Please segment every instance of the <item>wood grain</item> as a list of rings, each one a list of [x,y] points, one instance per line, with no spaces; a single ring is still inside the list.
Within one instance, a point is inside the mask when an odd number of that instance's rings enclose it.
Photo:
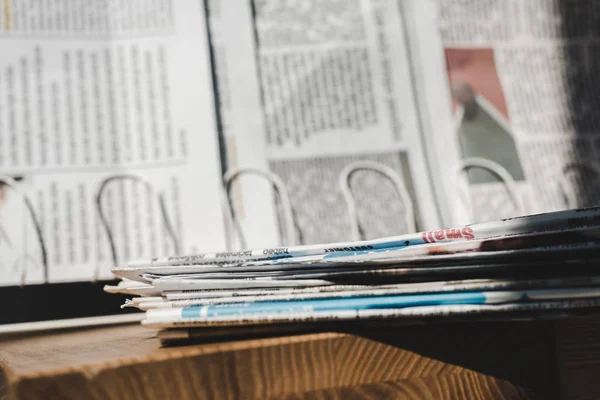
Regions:
[[[292,396],[326,398],[461,398],[525,398],[531,395],[548,400],[558,391],[555,378],[553,324],[523,322],[518,323],[458,323],[407,327],[391,326],[364,326],[341,333],[332,332],[169,347],[161,347],[153,332],[136,325],[93,329],[38,336],[4,339],[0,345],[0,355],[3,377],[0,382],[8,399],[120,399],[124,398],[149,399],[195,399],[280,398]]]
[[[558,369],[561,385],[561,398],[568,399],[600,399],[600,317],[589,317],[556,322],[556,341]]]
[[[337,334],[320,334],[168,348],[161,348],[152,332],[138,326],[129,326],[13,340],[3,345],[0,354],[13,397],[20,399],[70,398],[111,399],[131,398],[152,399],[179,398],[263,398],[310,387],[314,389],[328,387],[332,384],[332,353],[336,340],[344,336]],[[313,368],[301,368],[308,363]]]
[[[434,376],[424,378],[371,383],[352,387],[331,388],[323,390],[300,393],[295,393],[282,398],[286,400],[321,399],[335,399],[374,400],[397,399],[415,400],[430,399],[440,400],[463,399],[481,400],[496,399],[508,399],[515,400],[532,398],[533,393],[506,381],[487,376],[471,371],[466,370],[458,374]]]

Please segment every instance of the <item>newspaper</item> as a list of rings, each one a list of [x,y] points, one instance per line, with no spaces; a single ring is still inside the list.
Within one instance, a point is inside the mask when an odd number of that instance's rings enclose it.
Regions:
[[[600,227],[595,208],[574,210],[520,217],[469,226],[469,236],[443,239],[451,229],[419,233],[422,242],[392,247],[359,246],[350,242],[347,248],[329,252],[336,244],[310,248],[312,254],[306,254],[298,247],[287,257],[252,258],[253,249],[243,257],[222,265],[215,260],[184,265],[142,264],[132,267],[115,267],[113,271],[126,280],[119,286],[106,288],[112,292],[129,293],[143,297],[127,300],[122,306],[146,311],[143,326],[162,329],[257,325],[285,323],[292,325],[332,321],[388,320],[414,322],[418,320],[463,318],[553,318],[580,313],[593,313],[600,297],[600,281],[596,272],[600,253]]]
[[[521,1],[513,2],[468,0],[464,1],[440,0],[439,26],[444,46],[447,71],[453,95],[454,134],[460,149],[460,157],[483,157],[497,162],[508,170],[516,182],[526,213],[584,206],[597,203],[600,198],[597,133],[600,121],[594,106],[597,102],[598,37],[595,16],[599,4],[585,1]],[[511,207],[506,193],[486,170],[469,172],[470,201],[476,220],[494,218]]]
[[[600,306],[600,301],[597,290],[593,298],[565,300],[496,304],[492,305],[484,304],[458,304],[421,306],[401,308],[362,310],[302,311],[294,313],[276,313],[250,314],[243,316],[219,316],[207,318],[182,317],[176,313],[180,310],[149,310],[147,314],[153,317],[142,320],[142,325],[151,329],[192,327],[196,328],[214,326],[236,326],[270,324],[284,323],[293,325],[315,322],[359,320],[363,321],[388,319],[418,321],[423,318],[428,319],[436,317],[449,319],[454,316],[477,317],[488,315],[506,315],[537,312],[561,311],[563,315],[568,315],[568,311],[579,309],[587,310]]]
[[[202,2],[187,0],[160,0],[151,2],[112,2],[110,8],[103,2],[81,4],[63,1],[50,3],[8,2],[0,10],[0,164],[0,286],[113,278],[109,267],[135,258],[223,248],[224,234],[219,193],[221,169],[219,160],[207,33]],[[103,211],[107,226],[102,224],[98,209]]]
[[[179,255],[132,261],[125,266],[117,266],[114,271],[152,267],[212,264],[216,265],[221,264],[229,266],[236,262],[245,261],[270,260],[284,260],[289,258],[316,255],[329,257],[365,251],[400,248],[423,244],[491,238],[509,235],[573,229],[597,225],[600,220],[600,207],[589,207],[582,209],[569,210],[523,216],[452,228],[439,229],[410,234],[363,241],[332,243],[285,247],[249,249],[232,252],[220,252]]]
[[[442,253],[442,249],[452,246],[457,248],[484,250],[523,246],[522,238],[533,237],[533,242],[540,246],[541,238],[550,237],[554,244],[565,244],[580,240],[582,236],[590,240],[594,239],[600,211],[596,207],[586,209],[572,210],[519,217],[462,227],[423,232],[410,235],[359,242],[336,243],[275,249],[251,249],[233,253],[224,252],[160,258],[115,267],[111,270],[117,275],[124,278],[144,282],[164,276],[170,276],[258,271],[280,272],[287,269],[303,269],[306,274],[320,262],[327,266],[354,258],[371,261],[388,256],[396,263],[396,253],[405,258],[411,255],[426,255],[434,253]],[[446,243],[445,247],[437,245]]]
[[[143,303],[166,304],[170,307],[184,306],[191,305],[195,302],[237,302],[250,300],[255,301],[281,300],[294,297],[299,298],[314,298],[325,297],[330,294],[351,293],[355,295],[371,293],[377,290],[382,291],[390,291],[401,290],[412,293],[439,292],[459,290],[469,290],[475,288],[490,290],[502,290],[541,287],[561,286],[565,287],[586,286],[597,286],[600,282],[600,277],[594,276],[583,276],[585,277],[523,280],[507,279],[483,279],[436,281],[413,283],[386,284],[375,287],[367,285],[334,285],[322,287],[296,288],[286,288],[246,289],[234,291],[223,290],[207,291],[170,291],[159,297],[138,297],[132,299],[132,303]]]
[[[581,254],[589,247],[592,251],[596,249],[600,234],[598,225],[569,228],[515,232],[511,230],[504,232],[496,232],[488,237],[478,238],[455,239],[444,243],[426,242],[419,245],[330,253],[326,251],[308,255],[287,258],[254,260],[248,259],[222,264],[211,262],[207,264],[127,267],[114,267],[113,272],[123,278],[141,282],[153,282],[154,287],[160,284],[171,284],[183,279],[214,279],[239,278],[241,284],[271,284],[270,280],[285,279],[297,274],[307,279],[307,274],[319,273],[318,268],[334,269],[340,267],[363,267],[371,269],[375,266],[387,266],[392,267],[407,263],[409,267],[455,264],[460,261],[481,262],[481,258],[489,263],[523,258],[521,251],[528,249],[538,252],[556,251],[558,256],[565,255],[573,256],[570,252],[575,251]],[[208,288],[212,283],[205,286],[199,281],[199,288]],[[528,258],[527,262],[534,262],[534,258]],[[562,221],[573,221],[567,218]]]
[[[240,249],[269,249],[400,236],[450,226],[594,204],[600,198],[597,127],[599,120],[594,114],[598,35],[594,19],[596,5],[576,0],[566,8],[556,1],[496,2],[433,0],[327,0],[309,3],[293,0],[215,1],[159,0],[152,2],[75,5],[61,1],[51,5],[10,3],[0,9],[0,46],[3,56],[0,66],[0,286],[111,278],[110,268],[134,259],[210,252],[235,254]],[[264,177],[277,177],[283,185],[276,192]]]
[[[216,79],[219,95],[231,102],[222,118],[228,168],[248,168],[269,169],[282,179],[289,193],[298,233],[296,242],[285,245],[348,241],[349,219],[338,181],[340,175],[348,165],[358,161],[376,162],[388,167],[399,177],[412,201],[408,205],[399,200],[398,189],[386,177],[368,170],[352,173],[350,179],[358,210],[358,217],[366,239],[434,228],[441,225],[441,219],[435,203],[419,126],[418,110],[411,83],[413,75],[407,43],[409,37],[401,2],[393,1],[332,0],[310,3],[289,1],[237,1],[229,8],[209,2],[209,26],[220,37],[214,48],[217,69],[229,74]],[[260,178],[247,176],[232,186],[230,196],[246,240],[245,247],[280,246],[276,203],[263,200],[262,186],[254,186]],[[255,41],[242,34],[256,31]],[[232,102],[239,98],[256,100]],[[250,125],[238,121],[254,121]]]
[[[559,1],[495,2],[436,0],[410,1],[323,1],[308,5],[299,1],[258,0],[238,3],[235,12],[209,3],[220,11],[209,17],[210,29],[225,34],[214,49],[217,66],[226,66],[216,86],[226,99],[253,99],[258,101],[231,104],[222,119],[228,167],[268,169],[280,177],[287,187],[294,214],[295,244],[346,241],[357,218],[361,237],[365,239],[512,216],[592,205],[600,200],[600,165],[595,161],[600,143],[595,137],[599,119],[594,114],[597,57],[594,12],[584,11],[597,6],[579,0],[565,8]],[[231,200],[246,240],[239,248],[282,245],[277,239],[284,223],[278,198],[259,204],[268,182],[248,175],[231,186]],[[411,201],[408,205],[391,180],[356,161],[382,164],[395,172],[405,186]],[[353,165],[359,169],[349,177],[353,207],[340,187],[340,175]],[[232,39],[236,32],[256,32],[239,40]],[[250,127],[238,122],[253,118]]]
[[[210,268],[206,266],[197,269],[187,266],[183,269],[161,269],[161,274],[136,274],[132,272],[114,271],[119,275],[138,280],[142,283],[150,283],[153,290],[209,290],[216,289],[276,287],[280,281],[282,286],[293,286],[293,280],[312,280],[307,286],[322,286],[339,284],[343,282],[357,285],[383,281],[392,281],[395,276],[400,280],[438,278],[459,274],[498,271],[517,271],[519,275],[526,276],[533,270],[554,267],[568,267],[573,263],[593,271],[593,266],[598,260],[599,242],[568,244],[561,245],[555,244],[517,249],[486,251],[480,249],[480,243],[462,246],[458,250],[452,245],[442,245],[451,248],[437,255],[435,249],[429,248],[423,249],[423,253],[418,255],[402,252],[391,252],[380,257],[373,253],[360,256],[343,257],[332,261],[299,261],[294,263],[247,266],[243,265],[223,273],[201,272]],[[271,276],[270,271],[282,271],[278,274]]]
[[[347,290],[336,288],[336,290],[323,290],[331,287],[322,288],[318,291],[311,288],[288,289],[288,293],[268,292],[257,295],[233,296],[228,297],[196,298],[177,300],[166,300],[160,298],[136,304],[138,308],[145,311],[150,309],[169,308],[179,308],[219,304],[258,302],[266,302],[299,300],[346,298],[368,296],[411,294],[440,293],[475,291],[487,291],[496,290],[500,291],[551,288],[559,286],[563,288],[572,287],[586,287],[597,286],[600,282],[600,277],[580,277],[571,279],[529,280],[475,280],[416,283],[401,284],[370,288],[351,288]]]

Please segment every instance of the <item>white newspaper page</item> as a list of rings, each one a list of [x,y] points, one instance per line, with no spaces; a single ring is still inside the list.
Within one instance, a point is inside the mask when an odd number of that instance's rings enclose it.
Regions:
[[[315,2],[261,0],[253,3],[238,2],[253,12],[254,20],[245,19],[254,26],[229,25],[231,31],[255,32],[255,54],[236,59],[231,53],[225,63],[230,74],[247,72],[246,79],[234,87],[231,81],[227,82],[231,98],[245,92],[258,78],[257,101],[245,105],[245,112],[262,118],[262,127],[252,132],[252,145],[228,148],[228,160],[231,165],[257,166],[274,172],[285,184],[292,205],[297,244],[351,240],[350,215],[340,184],[341,175],[347,167],[359,161],[365,162],[349,175],[350,190],[357,212],[361,237],[366,239],[430,228],[440,225],[438,211],[433,200],[427,164],[424,155],[414,91],[403,11],[398,1],[345,1],[331,0]],[[260,234],[272,225],[276,235],[282,228],[253,214],[244,213],[242,223],[250,247],[271,245],[272,233],[267,237]],[[227,142],[240,140],[250,127],[229,130]],[[369,167],[374,163],[391,172],[392,179]],[[238,195],[243,198],[253,195],[252,189],[242,187]],[[221,61],[228,49],[215,48],[216,60]],[[273,214],[273,202],[268,198],[261,206]],[[275,205],[284,205],[281,198]],[[258,77],[254,76],[254,61]],[[220,92],[223,82],[218,80]]]
[[[218,0],[209,0],[208,5],[208,17],[210,32],[210,40],[213,51],[213,60],[221,134],[222,147],[225,151],[221,155],[229,171],[246,171],[250,168],[263,171],[268,169],[268,163],[264,141],[264,124],[261,109],[261,96],[256,59],[256,47],[251,2],[247,0],[237,0],[225,2]],[[228,193],[233,210],[245,238],[245,243],[239,241],[238,230],[231,236],[231,242],[236,248],[252,246],[275,246],[280,244],[272,198],[273,194],[270,183],[264,178],[248,172],[239,175],[232,183]]]
[[[0,286],[111,278],[110,267],[128,260],[168,254],[222,248],[224,241],[222,214],[219,201],[220,173],[206,25],[202,2],[188,0],[126,1],[83,3],[61,0],[45,2],[7,0],[0,9],[0,172],[4,181],[0,188]],[[102,225],[100,209],[106,223]]]
[[[439,4],[439,24],[444,46],[448,81],[451,89],[454,126],[451,139],[438,143],[438,153],[447,152],[452,142],[457,158],[454,165],[478,159],[486,159],[488,168],[473,167],[465,177],[468,204],[472,209],[471,221],[489,220],[514,215],[594,205],[600,200],[600,167],[598,160],[600,148],[598,108],[599,101],[598,70],[600,32],[596,23],[600,3],[582,0],[515,1],[441,0]],[[494,170],[503,169],[514,182],[517,201],[513,199]]]

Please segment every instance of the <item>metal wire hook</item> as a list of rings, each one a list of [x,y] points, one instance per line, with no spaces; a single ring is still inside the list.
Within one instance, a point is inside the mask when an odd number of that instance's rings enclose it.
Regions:
[[[600,166],[596,163],[592,161],[585,161],[580,161],[570,162],[564,165],[562,169],[562,174],[559,178],[558,183],[559,187],[562,192],[565,199],[568,207],[573,209],[578,207],[578,203],[577,199],[573,190],[566,190],[570,185],[566,177],[567,173],[571,170],[577,170],[586,169],[592,172],[600,179]]]
[[[361,238],[358,215],[354,198],[350,189],[349,182],[351,175],[359,170],[369,170],[377,172],[390,180],[394,186],[405,207],[406,213],[405,217],[409,232],[416,232],[416,224],[413,204],[409,194],[403,182],[396,172],[392,168],[376,162],[370,161],[356,161],[346,166],[340,174],[339,182],[341,191],[347,206],[348,215],[351,228],[351,239],[355,241],[361,240]]]
[[[241,168],[227,171],[223,176],[224,188],[224,197],[222,197],[226,225],[227,249],[231,251],[232,245],[232,238],[231,225],[235,225],[236,230],[242,247],[246,249],[246,240],[238,220],[235,216],[231,199],[229,195],[230,185],[243,174],[252,174],[257,175],[266,179],[272,184],[279,196],[283,213],[284,228],[283,233],[282,244],[289,245],[297,244],[298,240],[294,222],[293,209],[287,189],[283,181],[275,174],[269,171],[265,171],[255,168]]]
[[[131,180],[142,183],[151,191],[155,193],[158,197],[161,215],[168,235],[172,242],[175,253],[180,253],[180,247],[178,239],[172,224],[168,216],[164,196],[162,193],[156,191],[151,183],[145,179],[136,175],[130,174],[120,174],[111,176],[102,181],[98,190],[96,198],[96,205],[99,217],[102,225],[108,238],[114,266],[118,264],[118,258],[116,252],[116,248],[110,226],[106,217],[102,201],[103,194],[107,186],[112,182],[119,180]],[[94,274],[94,281],[97,280],[99,273],[99,268],[97,265]]]
[[[12,177],[4,175],[0,175],[0,182],[9,187],[20,196],[28,211],[35,229],[41,252],[43,269],[44,282],[47,283],[49,278],[49,272],[47,252],[41,226],[38,220],[33,206],[28,197],[23,194],[17,187],[17,182]],[[21,275],[21,284],[25,285],[26,268],[22,268]]]
[[[524,214],[524,208],[518,195],[516,184],[510,173],[501,165],[493,161],[487,159],[476,157],[462,159],[458,166],[457,171],[458,175],[460,176],[468,170],[474,168],[480,168],[488,171],[497,177],[503,184],[518,214]],[[468,196],[461,190],[459,185],[460,197],[464,207],[468,209],[470,220],[473,221],[474,217],[472,213],[472,207],[469,206]]]

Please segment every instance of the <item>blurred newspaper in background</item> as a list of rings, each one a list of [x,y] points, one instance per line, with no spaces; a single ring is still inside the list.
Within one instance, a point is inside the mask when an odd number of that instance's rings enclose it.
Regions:
[[[462,157],[502,158],[501,162],[517,182],[527,212],[537,212],[597,204],[600,194],[600,166],[598,162],[599,130],[598,51],[600,3],[586,1],[461,1],[441,0],[440,5],[440,30],[444,43],[448,72],[455,100],[453,106],[456,134],[459,140]],[[482,171],[479,176],[471,175],[471,200],[478,220],[500,217],[513,212],[500,186]],[[471,117],[463,110],[473,108]],[[475,138],[477,129],[485,133]],[[469,96],[469,89],[476,96]]]
[[[370,170],[358,170],[350,178],[363,236],[370,238],[432,227],[440,224],[440,215],[434,200],[421,132],[408,40],[410,35],[400,1],[352,1],[312,2],[290,1],[238,1],[235,8],[216,1],[209,2],[209,23],[213,48],[228,168],[268,168],[282,179],[289,191],[300,243],[311,243],[348,240],[350,225],[347,207],[340,189],[340,175],[347,166],[357,161],[372,161],[390,168],[403,184],[413,203],[405,205],[389,178]],[[270,222],[274,238],[278,237],[270,208],[265,208],[264,193],[255,189],[258,184],[269,186],[258,177],[246,177],[232,188],[232,200],[250,247],[263,243]]]
[[[321,243],[382,237],[532,213],[593,205],[600,195],[598,116],[598,5],[588,1],[323,0],[318,2],[259,0],[216,1],[162,0],[153,2],[74,3],[60,0],[49,4],[8,1],[0,9],[0,215],[0,285],[10,285],[110,278],[109,267],[132,259],[216,249]],[[228,246],[227,200],[223,193],[223,174],[232,187],[229,193],[235,219],[245,239]],[[256,171],[271,171],[270,179],[280,178],[285,193],[275,196],[270,183]]]
[[[0,187],[0,286],[69,281],[86,281],[111,278],[110,267],[129,259],[178,252],[188,252],[223,246],[222,218],[219,212],[199,213],[198,209],[219,210],[220,170],[210,74],[210,60],[203,5],[195,0],[126,1],[81,3],[72,1],[26,2],[8,0],[0,8]],[[98,201],[102,206],[108,229],[101,223]],[[165,215],[161,215],[159,196],[163,199]]]
[[[413,202],[416,230],[441,225],[481,221],[529,213],[585,206],[597,203],[600,173],[595,154],[598,143],[594,134],[598,121],[594,113],[595,37],[595,7],[590,2],[530,1],[328,1],[312,2],[263,0],[231,7],[209,2],[209,21],[214,47],[218,94],[228,111],[222,115],[229,168],[267,167],[281,178],[289,189],[300,243],[347,240],[350,222],[339,183],[341,170],[358,160],[374,161],[393,169],[404,182]],[[406,206],[388,179],[380,174],[362,170],[350,177],[363,238],[370,238],[408,232]],[[233,187],[232,198],[246,236],[258,240],[248,244],[259,245],[269,224],[273,222],[272,210],[259,201],[265,194],[254,190],[255,185],[269,185],[260,178],[247,177]],[[234,100],[248,95],[253,90],[253,102]],[[255,119],[252,127],[244,123],[251,116]]]

